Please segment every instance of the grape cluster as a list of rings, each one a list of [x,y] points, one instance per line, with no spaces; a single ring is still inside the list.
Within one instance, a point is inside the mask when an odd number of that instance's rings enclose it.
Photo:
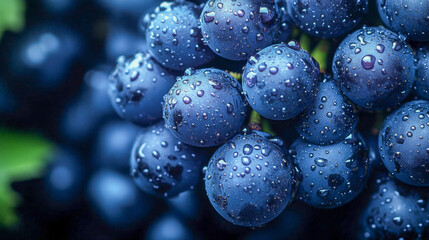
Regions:
[[[414,49],[407,40],[426,41],[428,17],[427,4],[409,1],[403,7],[399,1],[378,1],[380,15],[388,28],[364,26],[356,30],[368,10],[368,1],[331,1],[327,2],[303,0],[211,0],[201,5],[185,1],[164,2],[142,18],[141,27],[145,35],[148,52],[137,54],[131,61],[120,57],[111,78],[110,96],[119,116],[142,126],[154,125],[145,129],[137,139],[131,154],[131,173],[138,186],[149,193],[170,197],[196,186],[202,165],[208,165],[204,169],[205,189],[210,202],[220,215],[234,224],[245,226],[258,226],[274,220],[294,197],[316,208],[334,208],[347,204],[360,194],[380,158],[394,178],[411,185],[427,186],[429,177],[429,102],[420,100],[403,104],[414,88],[417,96],[427,100],[428,83],[427,48]],[[326,63],[321,64],[296,40],[288,40],[292,23],[307,34],[322,38],[335,38],[349,33],[338,46],[332,58],[332,71],[326,70]],[[388,116],[380,128],[379,140],[376,147],[369,146],[359,131],[370,132],[369,126],[358,125],[359,115],[369,111],[398,108]],[[299,136],[288,149],[281,139],[271,137],[270,121],[283,121],[294,120]],[[230,73],[214,68],[202,68],[221,58],[236,61],[246,60],[242,74]],[[218,147],[208,162],[205,153],[213,146]],[[415,8],[418,21],[407,20]]]

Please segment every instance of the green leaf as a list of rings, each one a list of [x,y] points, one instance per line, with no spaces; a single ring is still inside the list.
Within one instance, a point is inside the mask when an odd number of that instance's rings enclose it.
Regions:
[[[27,180],[41,176],[49,158],[53,152],[53,144],[42,137],[36,134],[24,132],[19,132],[0,128],[0,225],[9,226],[16,224],[18,219],[14,211],[15,208],[19,201],[19,196],[11,189],[11,182]]]
[[[267,133],[268,133],[273,136],[276,136],[276,134],[271,127],[270,122],[266,119],[264,118],[262,121],[262,130]]]
[[[25,0],[0,0],[0,39],[5,31],[9,30],[10,31],[18,32],[24,27],[25,21]]]

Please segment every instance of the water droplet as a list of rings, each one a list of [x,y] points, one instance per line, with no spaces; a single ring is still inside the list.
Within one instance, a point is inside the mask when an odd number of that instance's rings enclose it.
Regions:
[[[261,16],[262,22],[266,23],[271,21],[275,16],[275,12],[270,9],[269,8],[265,6],[261,6],[259,10],[259,12]]]
[[[261,153],[265,156],[269,156],[271,152],[271,148],[267,147],[263,147],[265,148],[262,148]]]
[[[139,71],[133,71],[130,76],[130,80],[133,81],[137,80],[139,76]]]
[[[187,104],[191,103],[192,99],[190,97],[186,96],[183,97],[183,101],[186,105]]]
[[[246,85],[251,88],[254,87],[257,81],[257,74],[253,72],[249,72],[246,76]]]
[[[152,156],[157,159],[161,158],[160,157],[160,155],[158,151],[154,150],[152,152]]]
[[[250,144],[246,144],[245,146],[244,144],[243,153],[246,155],[248,155],[252,153],[253,152],[253,148]]]
[[[400,51],[398,50],[402,49],[402,43],[398,41],[394,41],[392,46],[392,50],[393,49],[397,51]]]
[[[215,12],[213,11],[209,12],[205,12],[204,15],[204,21],[207,23],[209,23],[213,21],[214,20]]]
[[[219,170],[222,171],[225,169],[227,164],[223,158],[220,159],[219,158],[216,165]]]
[[[376,58],[372,55],[367,55],[362,58],[361,63],[364,69],[372,69],[374,66]]]
[[[403,219],[402,218],[398,216],[399,217],[394,217],[392,220],[395,224],[399,226],[403,224]]]
[[[317,158],[315,159],[314,160],[314,161],[317,166],[322,167],[326,166],[328,164],[328,160],[324,158]]]
[[[377,52],[382,53],[384,52],[385,48],[385,46],[381,44],[378,44],[376,47]]]
[[[203,91],[205,90],[198,90],[197,93],[198,98],[199,97],[203,97],[205,92]]]
[[[251,159],[248,157],[245,156],[241,158],[241,160],[242,164],[247,166],[248,165],[251,163]]]
[[[227,105],[227,113],[233,113],[234,109],[234,108],[233,104],[229,103],[227,103],[226,107]]]
[[[287,43],[288,47],[292,49],[297,50],[297,51],[301,49],[301,47],[298,41],[292,40]]]
[[[326,195],[327,197],[329,193],[329,189],[320,189],[317,191],[317,195],[322,198],[326,197]]]
[[[262,63],[258,66],[258,70],[261,72],[263,72],[267,67],[266,63]]]
[[[243,17],[245,14],[246,13],[242,10],[238,10],[237,13],[239,17]]]

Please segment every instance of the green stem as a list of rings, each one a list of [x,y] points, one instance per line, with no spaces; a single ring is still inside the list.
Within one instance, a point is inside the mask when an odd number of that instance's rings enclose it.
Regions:
[[[309,36],[305,34],[302,34],[299,40],[300,45],[302,49],[307,50],[305,51],[310,52],[311,44],[311,40]]]
[[[276,136],[275,132],[272,129],[268,120],[266,119],[262,119],[262,130],[267,133],[271,134],[272,136]]]
[[[242,74],[240,73],[235,72],[227,71],[230,75],[234,77],[237,81],[241,81],[242,79]]]
[[[256,111],[252,110],[251,116],[250,119],[249,124],[256,124],[261,125],[261,117]]]
[[[313,51],[312,50],[311,54],[318,62],[319,63],[321,72],[326,72],[327,67],[328,55],[330,46],[330,42],[327,40],[320,40],[320,41]]]
[[[385,111],[377,111],[376,114],[376,120],[374,124],[371,132],[375,135],[378,135],[380,129],[382,125],[387,114]]]

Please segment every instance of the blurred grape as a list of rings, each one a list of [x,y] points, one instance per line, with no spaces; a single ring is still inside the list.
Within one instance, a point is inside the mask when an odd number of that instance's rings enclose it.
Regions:
[[[156,220],[150,227],[146,236],[146,240],[177,240],[190,239],[194,239],[194,238],[190,230],[186,226],[178,217],[170,213],[166,213],[168,214],[163,215]]]
[[[11,52],[9,61],[11,74],[14,80],[9,82],[14,91],[25,91],[25,93],[31,93],[55,89],[64,83],[67,79],[66,74],[68,74],[72,65],[83,52],[84,46],[81,37],[75,32],[66,26],[58,23],[52,22],[38,25],[26,30],[19,37],[18,41],[14,43]]]
[[[95,131],[103,120],[108,120],[115,116],[115,115],[110,103],[110,99],[107,93],[108,77],[110,69],[107,65],[101,65],[87,72],[84,77],[84,85],[81,94],[65,109],[60,122],[60,130],[63,136],[68,142],[75,143],[82,143],[89,139],[90,137]]]
[[[116,120],[107,123],[101,128],[95,141],[92,156],[93,164],[97,167],[108,167],[122,172],[126,174],[130,174],[130,164],[129,166],[131,151],[136,137],[140,130],[140,128],[127,121]]]
[[[125,227],[128,225],[136,224],[149,214],[151,207],[151,200],[149,196],[145,195],[139,190],[137,188],[129,176],[125,176],[112,170],[102,169],[94,173],[89,180],[87,188],[87,195],[90,202],[97,215],[106,223],[114,227]]]

